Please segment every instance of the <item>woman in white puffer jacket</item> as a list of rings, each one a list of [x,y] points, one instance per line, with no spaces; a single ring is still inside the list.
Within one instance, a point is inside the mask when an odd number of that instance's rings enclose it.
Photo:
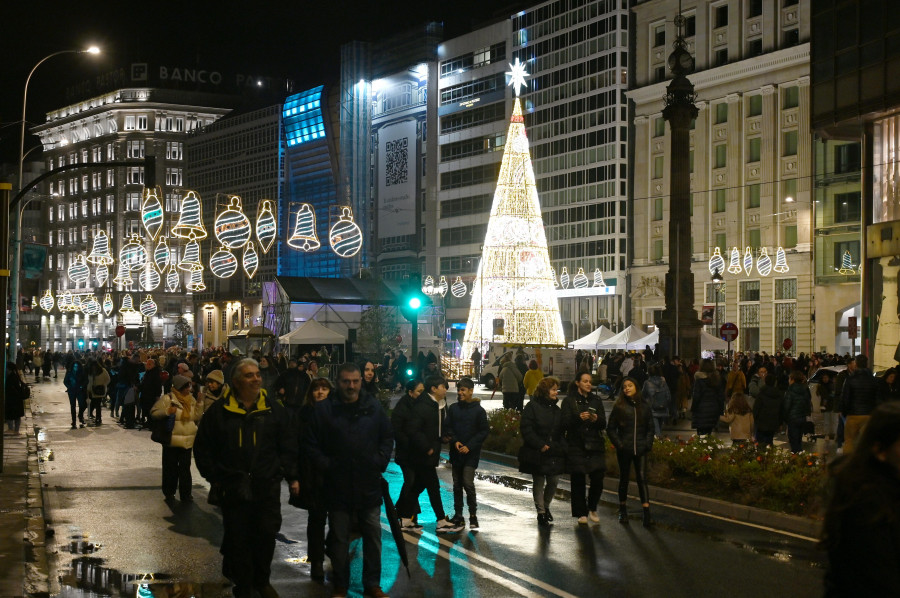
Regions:
[[[162,461],[162,489],[166,500],[174,499],[175,491],[180,489],[180,500],[186,503],[192,501],[191,490],[192,484],[191,467],[192,449],[198,428],[197,423],[202,414],[202,406],[197,403],[191,393],[191,382],[189,378],[179,375],[174,377],[171,392],[162,396],[151,409],[151,419],[164,420],[174,416],[174,420],[171,430],[171,439],[168,444],[163,444]]]

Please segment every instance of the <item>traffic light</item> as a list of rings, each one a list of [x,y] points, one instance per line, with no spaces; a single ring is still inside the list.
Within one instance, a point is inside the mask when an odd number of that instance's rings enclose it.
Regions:
[[[428,304],[429,300],[427,296],[422,292],[421,285],[421,278],[417,275],[410,275],[404,288],[401,299],[400,308],[401,312],[405,319],[413,323],[417,322],[420,311]]]
[[[85,343],[84,339],[78,339],[78,346],[79,350],[80,350],[84,349]]]

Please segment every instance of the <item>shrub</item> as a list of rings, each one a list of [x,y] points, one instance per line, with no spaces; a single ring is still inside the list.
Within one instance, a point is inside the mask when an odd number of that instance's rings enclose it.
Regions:
[[[519,431],[521,414],[513,409],[499,409],[488,412],[489,434],[483,445],[482,449],[516,456],[522,444],[522,440]]]

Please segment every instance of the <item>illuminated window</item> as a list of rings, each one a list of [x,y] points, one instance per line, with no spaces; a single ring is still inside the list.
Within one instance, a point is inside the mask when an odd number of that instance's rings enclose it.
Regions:
[[[285,101],[283,107],[284,125],[288,146],[293,146],[320,138],[325,137],[324,122],[321,109],[321,99],[323,86],[319,86],[310,90],[288,97]]]

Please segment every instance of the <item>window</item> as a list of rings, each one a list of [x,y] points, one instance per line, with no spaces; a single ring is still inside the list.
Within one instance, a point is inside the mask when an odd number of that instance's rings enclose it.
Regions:
[[[726,211],[726,189],[717,189],[715,192],[715,203],[714,212],[719,213]]]
[[[653,199],[653,220],[658,221],[663,219],[663,198],[657,197]]]
[[[166,184],[173,186],[181,186],[182,182],[182,168],[166,168]]]
[[[83,217],[87,217],[88,215],[88,204],[87,200],[83,200],[80,202],[81,208],[81,216]]]
[[[144,158],[144,140],[130,140],[126,142],[126,156],[129,158]]]
[[[727,122],[728,118],[728,104],[724,102],[716,105],[716,115],[715,124],[721,124]]]
[[[748,146],[748,162],[756,162],[760,161],[761,142],[761,138],[758,137],[749,139]]]
[[[135,130],[135,116],[130,115],[125,117],[125,123],[124,130],[128,131],[129,130]]]
[[[654,239],[653,244],[651,259],[654,260],[661,260],[663,257],[663,239]]]
[[[774,281],[775,285],[775,300],[797,300],[797,278],[787,278],[785,279],[777,279]]]
[[[788,131],[783,134],[783,151],[782,155],[785,156],[797,155],[798,145],[798,131],[794,130],[795,131]]]
[[[844,254],[849,251],[851,258],[850,263],[856,268],[860,262],[860,244],[859,240],[852,241],[834,242],[834,260],[833,262],[835,270],[839,269],[842,263]]]
[[[715,66],[725,66],[728,62],[728,53],[727,48],[723,48],[715,51]]]
[[[752,57],[759,56],[763,54],[763,46],[762,39],[755,39],[748,42],[748,57]]]
[[[212,332],[213,328],[213,310],[207,310],[206,314],[207,318],[206,317],[207,322],[206,329],[207,332]]]
[[[665,121],[663,117],[657,117],[654,121],[654,137],[659,137],[664,136],[665,132]]]
[[[748,116],[752,117],[755,116],[760,116],[762,113],[762,95],[753,95],[749,97],[748,110]]]
[[[664,66],[659,66],[654,68],[654,82],[660,82],[666,80],[666,70]]]
[[[760,280],[749,280],[747,281],[740,281],[739,289],[740,302],[755,301],[760,301]]]
[[[748,17],[751,18],[756,17],[762,15],[762,0],[749,0],[748,7]]]
[[[861,219],[861,193],[857,191],[839,194],[835,194],[834,199],[834,223],[859,223]]]
[[[109,187],[114,187],[115,185],[115,172],[113,169],[109,169],[108,171],[107,169],[107,177],[106,186]]]
[[[785,226],[784,241],[784,248],[794,248],[797,246],[798,236],[797,225],[789,225]]]
[[[663,177],[664,163],[664,156],[660,155],[654,157],[653,166],[653,178],[658,179]]]
[[[739,305],[739,326],[741,332],[739,336],[740,348],[744,351],[757,351],[760,349],[759,342],[759,313],[760,307],[759,303],[751,303]]]
[[[784,340],[791,339],[796,344],[796,301],[775,303],[775,343],[777,347],[782,346]]]
[[[110,143],[106,145],[107,160],[111,161],[115,160],[115,145],[114,143]]]
[[[717,28],[726,27],[728,24],[728,6],[724,4],[719,6],[714,7],[714,27]]]
[[[144,180],[144,176],[143,167],[129,167],[127,171],[127,178],[126,183],[133,184],[143,184]]]
[[[113,213],[115,209],[115,195],[106,195],[106,212],[109,214]]]
[[[726,144],[719,144],[714,146],[715,152],[715,159],[714,168],[722,168],[726,167],[727,161],[727,148]]]
[[[688,38],[693,37],[696,33],[696,16],[692,14],[685,18],[684,33],[684,37]]]
[[[748,238],[750,247],[755,248],[759,248],[761,245],[761,236],[760,229],[756,228],[757,229],[749,229],[748,234]]]
[[[715,246],[719,248],[721,253],[725,254],[726,246],[726,233],[717,233],[715,236],[715,242],[716,240]]]
[[[787,109],[796,108],[799,104],[799,86],[783,87],[782,106],[783,109]]]
[[[653,25],[653,47],[659,47],[665,45],[665,24]]]
[[[183,144],[180,142],[167,142],[166,149],[166,159],[175,160],[181,160],[183,156]]]
[[[147,130],[148,120],[147,116],[136,116],[136,126],[137,130]]]
[[[834,174],[840,174],[859,171],[861,162],[860,157],[860,144],[856,143],[851,144],[837,145],[834,149]]]
[[[141,193],[130,192],[126,194],[126,211],[137,211],[141,209]]]
[[[750,184],[748,191],[748,207],[753,208],[759,208],[761,204],[760,195],[761,184]]]
[[[800,41],[799,34],[799,27],[794,27],[789,29],[788,29],[783,32],[783,47],[790,47],[798,45]]]

